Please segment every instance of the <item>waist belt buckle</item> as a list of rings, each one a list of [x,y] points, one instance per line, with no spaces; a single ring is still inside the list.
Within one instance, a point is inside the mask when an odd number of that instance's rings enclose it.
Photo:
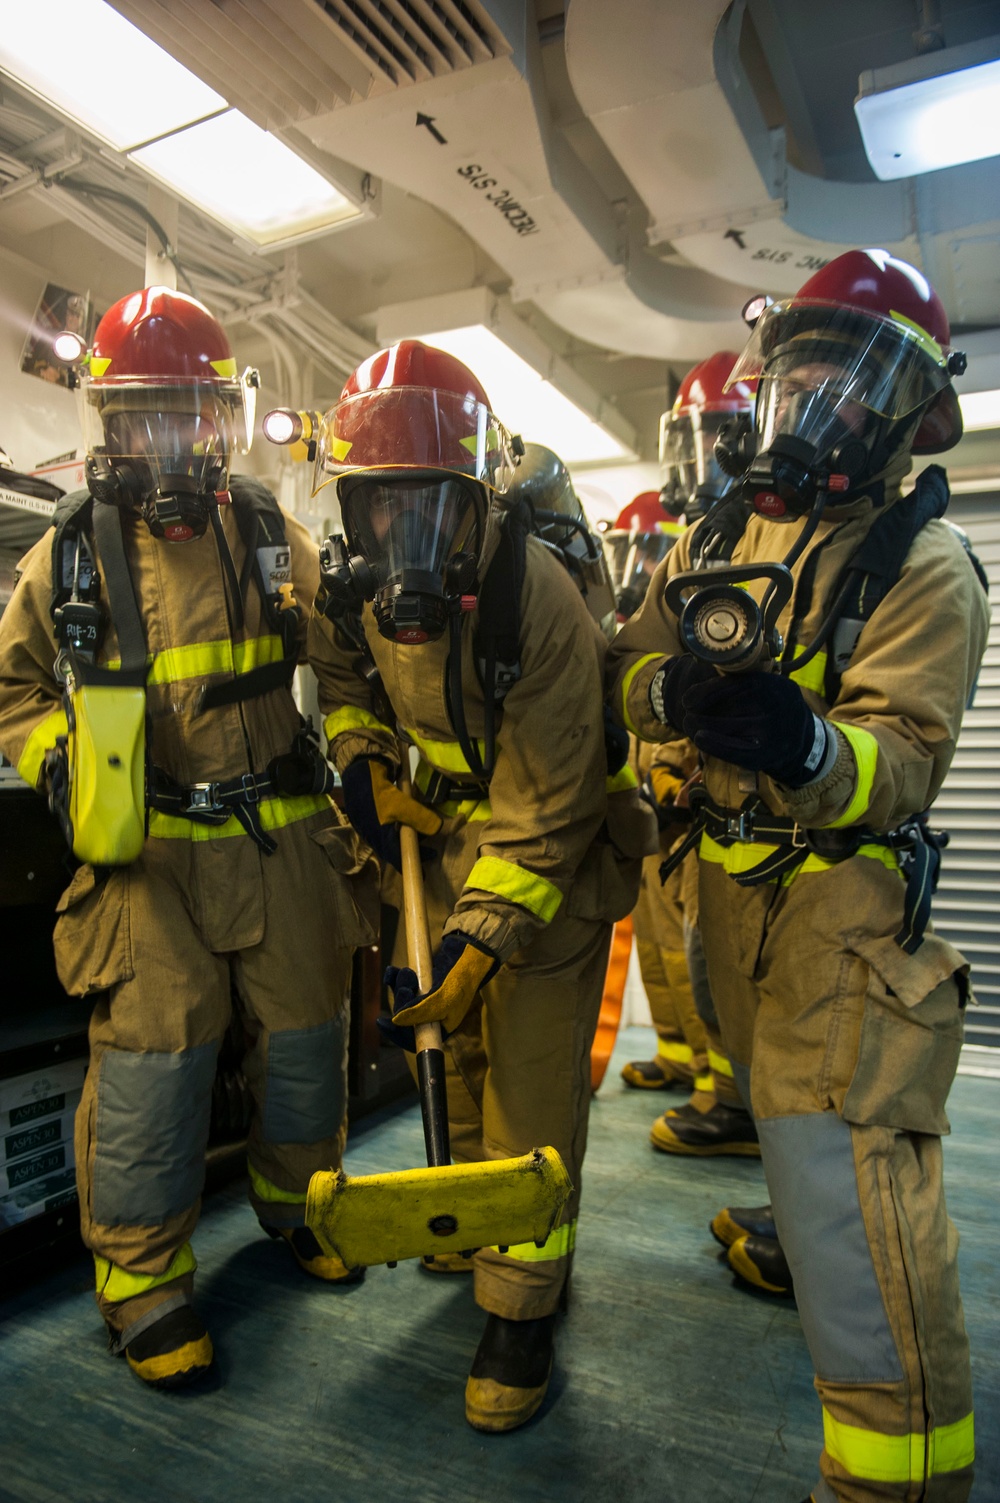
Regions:
[[[746,843],[753,842],[753,811],[749,809],[743,809],[737,815],[727,814],[726,825],[726,834],[731,839]]]
[[[181,812],[185,814],[199,813],[203,814],[221,812],[223,807],[218,798],[218,784],[211,782],[191,784],[184,790],[187,800]]]

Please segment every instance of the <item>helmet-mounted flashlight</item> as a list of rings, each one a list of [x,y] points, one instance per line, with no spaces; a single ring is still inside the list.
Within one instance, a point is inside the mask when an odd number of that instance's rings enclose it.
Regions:
[[[276,408],[269,411],[262,420],[262,430],[266,439],[275,445],[288,446],[292,449],[292,459],[313,462],[316,454],[316,443],[322,420],[318,413],[287,408]]]

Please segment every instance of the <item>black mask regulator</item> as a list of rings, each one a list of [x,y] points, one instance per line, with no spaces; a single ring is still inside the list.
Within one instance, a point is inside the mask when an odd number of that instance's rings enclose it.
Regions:
[[[366,601],[371,601],[379,633],[388,640],[411,646],[440,638],[452,615],[475,605],[477,585],[475,556],[468,553],[457,553],[446,568],[444,589],[438,575],[416,568],[405,568],[381,588],[374,573],[362,555],[350,555],[344,537],[330,537],[320,550],[321,585],[316,607],[333,621],[347,614],[358,614]]]
[[[225,486],[226,474],[224,466],[213,467],[199,480],[187,475],[167,476],[159,487],[152,482],[149,472],[133,461],[125,459],[116,462],[113,468],[103,468],[92,455],[86,460],[86,481],[92,496],[102,503],[138,511],[154,537],[176,543],[191,541],[204,535],[208,527],[211,508],[218,506],[218,496]]]

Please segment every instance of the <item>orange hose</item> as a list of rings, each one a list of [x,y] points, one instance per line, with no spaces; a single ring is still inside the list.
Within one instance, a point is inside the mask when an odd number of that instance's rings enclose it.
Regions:
[[[591,1077],[592,1091],[596,1092],[603,1081],[616,1041],[622,1015],[624,995],[633,941],[633,924],[630,916],[615,924],[612,939],[604,988],[596,1032],[591,1052]]]

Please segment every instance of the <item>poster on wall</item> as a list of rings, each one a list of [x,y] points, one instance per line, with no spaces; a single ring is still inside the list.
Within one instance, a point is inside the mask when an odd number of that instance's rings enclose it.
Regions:
[[[55,359],[52,350],[53,339],[62,330],[76,332],[89,345],[94,326],[93,311],[89,292],[79,293],[49,282],[44,289],[28,329],[20,363],[21,372],[39,377],[49,383],[67,387],[69,383],[67,366]]]

